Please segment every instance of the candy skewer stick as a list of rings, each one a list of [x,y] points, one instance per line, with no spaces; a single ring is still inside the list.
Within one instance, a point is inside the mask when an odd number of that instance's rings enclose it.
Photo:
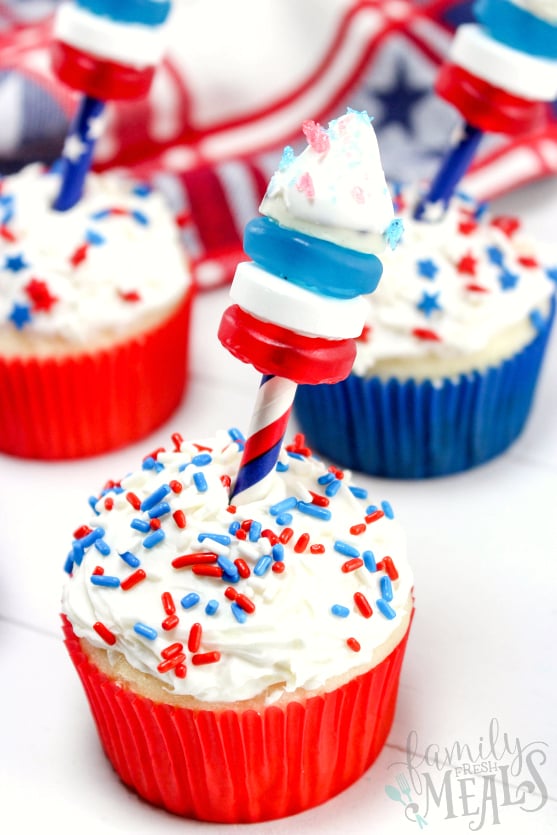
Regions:
[[[87,174],[90,168],[96,141],[100,133],[99,125],[105,106],[105,102],[89,96],[84,96],[81,100],[65,143],[61,161],[61,183],[59,192],[53,204],[53,208],[58,211],[65,211],[73,207],[81,198]]]
[[[238,503],[259,499],[267,493],[267,483],[276,465],[285,434],[297,387],[296,383],[290,380],[272,375],[263,375],[256,399],[238,475],[231,493],[230,500]]]
[[[557,12],[550,10],[547,4],[533,0],[526,9],[514,0],[477,0],[474,8],[479,24],[465,24],[458,28],[450,50],[449,61],[442,66],[435,85],[436,92],[459,111],[465,122],[460,139],[444,159],[427,195],[416,207],[415,218],[436,219],[428,208],[436,203],[437,213],[447,206],[454,191],[473,159],[483,133],[491,132],[515,135],[536,129],[545,119],[545,103],[557,99]]]

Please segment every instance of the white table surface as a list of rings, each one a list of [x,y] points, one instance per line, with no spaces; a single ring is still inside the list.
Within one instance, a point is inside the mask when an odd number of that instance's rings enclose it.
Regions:
[[[386,796],[385,786],[407,771],[404,765],[408,735],[415,730],[419,755],[467,743],[476,757],[481,738],[487,740],[491,719],[496,719],[500,729],[497,766],[509,765],[512,757],[501,750],[504,732],[514,746],[545,752],[546,762],[532,753],[541,780],[524,802],[531,812],[504,803],[501,769],[495,772],[496,804],[488,798],[485,821],[480,820],[484,779],[479,775],[462,785],[451,775],[454,809],[451,818],[446,796],[428,811],[425,832],[461,833],[478,828],[506,833],[557,832],[557,680],[554,643],[557,625],[557,341],[553,336],[530,421],[521,439],[502,457],[470,473],[421,483],[360,479],[378,499],[388,498],[406,527],[415,575],[417,609],[402,676],[397,714],[387,745],[368,773],[340,796],[305,814],[252,827],[252,831],[285,835],[310,832],[398,835],[420,831],[416,823],[405,819],[403,806]],[[35,831],[49,824],[59,835],[117,833],[172,835],[179,832],[221,833],[249,829],[245,826],[212,825],[178,819],[139,800],[118,781],[100,749],[81,686],[63,646],[58,615],[64,562],[72,530],[84,517],[87,498],[111,477],[117,478],[137,464],[145,451],[169,443],[173,430],[190,437],[235,425],[247,428],[259,375],[226,354],[216,337],[219,318],[228,301],[226,289],[200,296],[195,308],[190,387],[182,406],[169,422],[144,441],[119,452],[79,462],[48,464],[0,457],[0,831],[9,835]],[[528,227],[541,237],[554,238],[557,225],[557,182],[546,181],[520,191],[497,206],[522,213]],[[512,798],[529,773],[526,762],[510,780]],[[437,787],[449,768],[422,764]],[[460,795],[464,788],[472,814],[466,815]]]

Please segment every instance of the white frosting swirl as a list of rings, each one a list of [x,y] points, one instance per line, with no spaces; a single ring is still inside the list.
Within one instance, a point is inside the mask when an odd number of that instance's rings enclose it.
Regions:
[[[537,330],[536,317],[547,318],[550,299],[554,296],[557,271],[557,251],[534,240],[520,231],[517,219],[491,219],[479,205],[465,196],[454,196],[448,210],[438,222],[416,221],[412,216],[417,194],[404,188],[395,199],[403,218],[404,236],[396,251],[383,256],[384,271],[378,289],[368,297],[369,307],[367,328],[359,341],[354,370],[356,374],[393,373],[397,376],[429,376],[438,371],[444,376],[487,366],[515,353],[535,337]]]
[[[78,636],[105,650],[116,660],[115,652],[122,653],[133,668],[155,677],[170,692],[212,702],[244,700],[272,690],[272,700],[301,688],[313,689],[354,668],[379,662],[381,649],[409,614],[412,575],[405,555],[405,540],[398,522],[385,503],[382,519],[370,521],[370,499],[353,494],[351,474],[338,481],[317,458],[282,451],[267,497],[229,512],[228,492],[221,479],[234,478],[242,456],[238,444],[224,431],[197,445],[183,442],[181,451],[159,453],[157,469],[142,469],[125,477],[117,488],[109,488],[95,504],[96,514],[87,521],[91,529],[103,528],[100,550],[93,544],[86,548],[80,565],[75,564],[63,592],[63,609]],[[232,584],[226,579],[196,575],[191,568],[172,567],[176,556],[211,551],[230,560],[245,559],[251,575]],[[130,491],[142,502],[163,484],[172,486],[163,499],[169,506],[160,518],[164,538],[151,549],[144,546],[146,534],[131,527],[132,520],[150,521],[148,511],[135,510],[127,497]],[[337,540],[361,553],[372,551],[378,563],[388,555],[400,576],[392,580],[392,620],[376,605],[389,582],[385,564],[374,572],[368,562],[349,572],[341,568],[351,557],[338,551]],[[258,577],[259,558],[272,554],[271,542],[260,532],[269,529],[278,534],[291,527],[292,539],[282,544],[284,571],[277,573],[271,567]],[[163,650],[176,641],[185,647],[187,675],[181,679],[172,671],[158,672]],[[283,512],[293,515],[290,523],[272,507],[285,499],[295,502],[312,503],[311,490],[329,500],[321,518],[305,513],[302,505]],[[141,567],[147,577],[129,589],[96,586],[90,578],[97,566],[120,583]],[[201,623],[202,635],[198,653],[220,652],[220,660],[197,667],[187,646],[192,623]],[[254,603],[256,609],[240,623],[234,615],[232,602],[225,594],[228,585]],[[161,598],[168,592],[175,604],[179,623],[168,632],[160,626],[167,615]],[[372,617],[364,617],[354,599],[355,592],[363,593],[374,611]],[[116,638],[111,648],[92,626],[99,620]],[[246,520],[256,520],[243,540],[229,529]],[[133,626],[139,622],[154,630],[154,640],[138,635]],[[186,610],[180,602],[188,595],[199,595],[199,601]],[[177,509],[185,512],[186,526],[180,528],[173,517]],[[333,614],[330,608],[336,604],[346,607],[346,618]],[[205,612],[210,600],[219,602],[215,614]],[[354,637],[362,648],[356,652],[346,641]],[[335,481],[333,489],[318,481],[324,476]],[[300,535],[309,533],[309,542],[300,550]],[[120,554],[133,555],[131,567]],[[206,489],[197,481],[202,474]]]
[[[119,334],[150,314],[162,311],[179,301],[191,282],[178,229],[161,196],[115,174],[88,174],[83,197],[73,208],[65,212],[54,211],[51,206],[59,187],[59,176],[34,164],[0,181],[0,322],[0,336],[61,338],[77,345],[87,344],[101,332]]]
[[[330,122],[327,130],[312,122],[305,122],[304,129],[309,145],[296,157],[291,148],[286,148],[279,168],[273,176],[260,207],[261,212],[285,226],[359,251],[380,252],[385,248],[385,234],[394,218],[392,203],[382,168],[376,136],[367,113],[350,110],[344,115]]]

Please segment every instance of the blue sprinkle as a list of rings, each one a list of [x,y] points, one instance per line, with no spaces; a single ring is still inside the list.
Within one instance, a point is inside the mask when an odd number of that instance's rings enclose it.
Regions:
[[[234,536],[241,527],[241,525],[239,521],[238,520],[234,520],[230,525],[228,530],[231,535]]]
[[[385,515],[388,519],[393,519],[394,517],[394,512],[390,503],[386,500],[385,500],[381,502],[381,507]]]
[[[365,566],[368,571],[372,573],[377,571],[376,561],[373,552],[369,550],[363,551],[362,557]]]
[[[239,442],[243,444],[245,443],[245,438],[243,434],[239,429],[233,427],[228,430],[229,437],[230,437],[232,441]]]
[[[193,476],[193,480],[198,491],[201,492],[205,492],[209,489],[204,475],[202,472],[196,472]]]
[[[179,472],[183,472],[189,465],[190,467],[190,462],[186,462],[182,464],[181,464],[178,469],[179,469]]]
[[[229,572],[223,571],[222,580],[229,583],[237,583],[240,579],[240,575],[238,570],[236,566],[234,566],[233,571]]]
[[[72,553],[73,559],[76,565],[80,566],[82,562],[84,555],[84,550],[81,546],[79,542],[74,542],[72,546]]]
[[[139,635],[148,639],[149,640],[155,640],[157,637],[157,631],[153,628],[146,625],[141,622],[137,622],[133,627],[134,631]]]
[[[331,608],[331,613],[336,616],[344,618],[348,616],[350,612],[348,608],[339,604],[334,604]]]
[[[530,313],[530,321],[534,328],[539,332],[543,330],[545,326],[545,318],[539,310],[535,310]]]
[[[279,162],[278,168],[281,172],[286,168],[293,162],[295,154],[294,155],[294,150],[291,145],[286,145],[283,149],[281,158]]]
[[[71,574],[73,570],[74,565],[74,561],[71,551],[68,555],[64,564],[63,570],[68,574]]]
[[[91,218],[95,220],[101,220],[106,218],[110,216],[112,210],[108,209],[104,209],[96,212],[91,215]]]
[[[203,532],[198,534],[198,541],[201,542],[208,538],[225,546],[229,546],[231,542],[231,538],[226,534],[222,534],[207,532]],[[236,524],[240,527],[240,523],[236,520]],[[235,524],[234,522],[231,524]]]
[[[148,456],[143,460],[142,465],[142,469],[147,470],[154,470],[155,472],[159,472],[164,469],[164,465],[151,456]]]
[[[90,506],[96,515],[100,515],[100,513],[96,508],[96,506],[98,499],[96,496],[93,496],[89,497],[88,502]]]
[[[140,508],[143,512],[149,510],[163,500],[171,490],[170,486],[167,484],[162,484],[152,493],[141,502]]]
[[[379,597],[376,602],[377,607],[382,614],[388,619],[395,619],[396,613],[390,605],[383,599]]]
[[[205,609],[205,613],[210,616],[215,614],[219,607],[219,602],[214,599],[210,599],[206,605]]]
[[[116,588],[120,586],[120,581],[118,577],[107,575],[91,575],[90,579],[93,584],[98,586],[112,588]]]
[[[277,543],[272,546],[271,553],[274,561],[280,562],[284,560],[284,547],[282,543]]]
[[[132,218],[142,225],[146,226],[149,225],[149,218],[142,212],[138,210],[132,210],[131,214]]]
[[[269,569],[273,561],[271,555],[264,555],[259,558],[252,572],[257,576],[263,576]]]
[[[105,243],[106,239],[103,235],[92,229],[86,229],[85,236],[86,242],[92,245],[101,245]]]
[[[341,486],[341,480],[335,478],[335,479],[328,484],[325,489],[325,495],[329,497],[335,496],[338,492]]]
[[[232,601],[231,608],[232,612],[237,621],[242,624],[246,622],[247,616],[246,612],[236,603]]]
[[[103,537],[106,531],[101,527],[97,527],[92,531],[85,536],[80,539],[76,541],[80,545],[82,549],[85,549],[91,545],[97,540]]]
[[[337,540],[334,544],[334,550],[343,555],[349,557],[353,558],[360,557],[360,551],[355,547],[341,540]]]
[[[159,530],[154,530],[144,538],[143,542],[143,546],[149,550],[155,546],[165,538],[165,532],[161,529],[157,529]]]
[[[401,219],[395,217],[390,223],[385,233],[385,238],[391,250],[394,250],[402,238],[404,231],[403,223]]]
[[[149,509],[148,514],[151,519],[160,517],[168,513],[170,513],[171,509],[170,505],[166,502],[160,502],[153,507]]]
[[[307,456],[301,454],[293,451],[287,450],[286,452],[289,457],[303,461],[307,459]]]
[[[551,267],[546,270],[546,274],[548,278],[556,283],[557,283],[557,267]]]
[[[388,602],[392,601],[393,597],[393,593],[392,584],[389,576],[386,575],[380,578],[380,589],[383,600]]]
[[[323,520],[330,520],[332,515],[330,510],[326,507],[320,506],[312,503],[300,501],[297,506],[297,510],[307,515]]]
[[[367,506],[366,511],[366,515],[371,514],[375,512],[379,509],[377,505],[375,505],[371,504]]]
[[[186,609],[192,608],[194,606],[198,603],[200,599],[200,595],[194,592],[190,592],[182,598],[180,602],[182,607]]]
[[[132,553],[128,551],[124,552],[118,554],[124,562],[133,568],[137,568],[141,563],[140,559]]]
[[[317,480],[319,485],[325,485],[329,484],[336,479],[334,473],[330,472],[327,473],[319,477]]]
[[[504,257],[503,253],[501,249],[495,246],[490,246],[486,248],[486,253],[490,262],[498,266],[502,265],[504,261]]]
[[[261,535],[262,526],[261,523],[255,520],[252,520],[250,526],[248,536],[249,541],[253,542],[257,542]]]
[[[134,518],[130,524],[130,527],[143,533],[148,533],[150,530],[150,524],[145,520]]]
[[[519,274],[513,273],[507,269],[503,269],[498,277],[501,288],[505,291],[514,289],[519,281]]]
[[[276,521],[277,525],[282,526],[289,525],[293,520],[292,514],[288,513],[283,513],[276,517]]]
[[[110,546],[108,544],[104,539],[97,539],[94,543],[94,547],[104,556],[108,556],[111,552]]]
[[[355,486],[350,486],[349,489],[355,497],[364,500],[368,497],[368,491],[364,488]]]
[[[149,195],[152,190],[148,183],[142,182],[135,185],[132,191],[134,195],[141,197],[145,197]]]
[[[201,453],[196,455],[192,458],[191,463],[196,466],[204,466],[210,464],[212,461],[212,457],[209,453]]]
[[[289,467],[289,465],[278,461],[276,465],[276,468],[277,472],[284,472],[288,471]]]
[[[219,555],[217,559],[217,564],[224,572],[228,574],[233,575],[237,572],[237,569],[233,562],[227,557],[223,555]]]
[[[269,511],[271,515],[277,516],[284,512],[296,507],[299,501],[293,496],[291,496],[282,500],[274,505],[270,506]]]

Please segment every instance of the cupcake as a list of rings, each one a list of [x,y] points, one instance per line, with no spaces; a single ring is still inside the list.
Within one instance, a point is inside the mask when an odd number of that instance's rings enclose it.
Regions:
[[[35,163],[0,181],[0,451],[11,455],[43,459],[65,459],[91,455],[114,449],[144,436],[164,421],[180,403],[185,384],[192,285],[177,227],[161,196],[142,185],[113,174],[88,174],[82,199],[71,209],[61,213],[50,208],[59,188],[59,175]]]
[[[398,478],[421,478],[446,475],[470,469],[504,452],[521,433],[529,415],[553,317],[557,256],[522,232],[517,218],[489,216],[485,206],[462,194],[454,196],[445,215],[437,221],[414,220],[415,191],[399,188],[395,202],[401,211],[405,235],[396,251],[383,256],[384,271],[378,290],[368,297],[368,313],[351,375],[334,386],[302,386],[297,393],[295,408],[298,422],[315,449],[346,467],[379,476]]]
[[[350,785],[369,767],[385,743],[393,718],[400,672],[413,611],[412,574],[407,561],[404,535],[388,501],[372,502],[365,489],[353,483],[350,473],[326,466],[312,455],[299,435],[281,451],[266,497],[237,506],[229,505],[229,491],[240,465],[243,441],[237,429],[195,443],[173,434],[174,448],[145,459],[136,471],[110,483],[91,501],[90,514],[76,531],[67,560],[62,606],[66,646],[85,689],[105,753],[122,781],[146,800],[179,815],[210,821],[251,822],[286,816],[321,803]]]

